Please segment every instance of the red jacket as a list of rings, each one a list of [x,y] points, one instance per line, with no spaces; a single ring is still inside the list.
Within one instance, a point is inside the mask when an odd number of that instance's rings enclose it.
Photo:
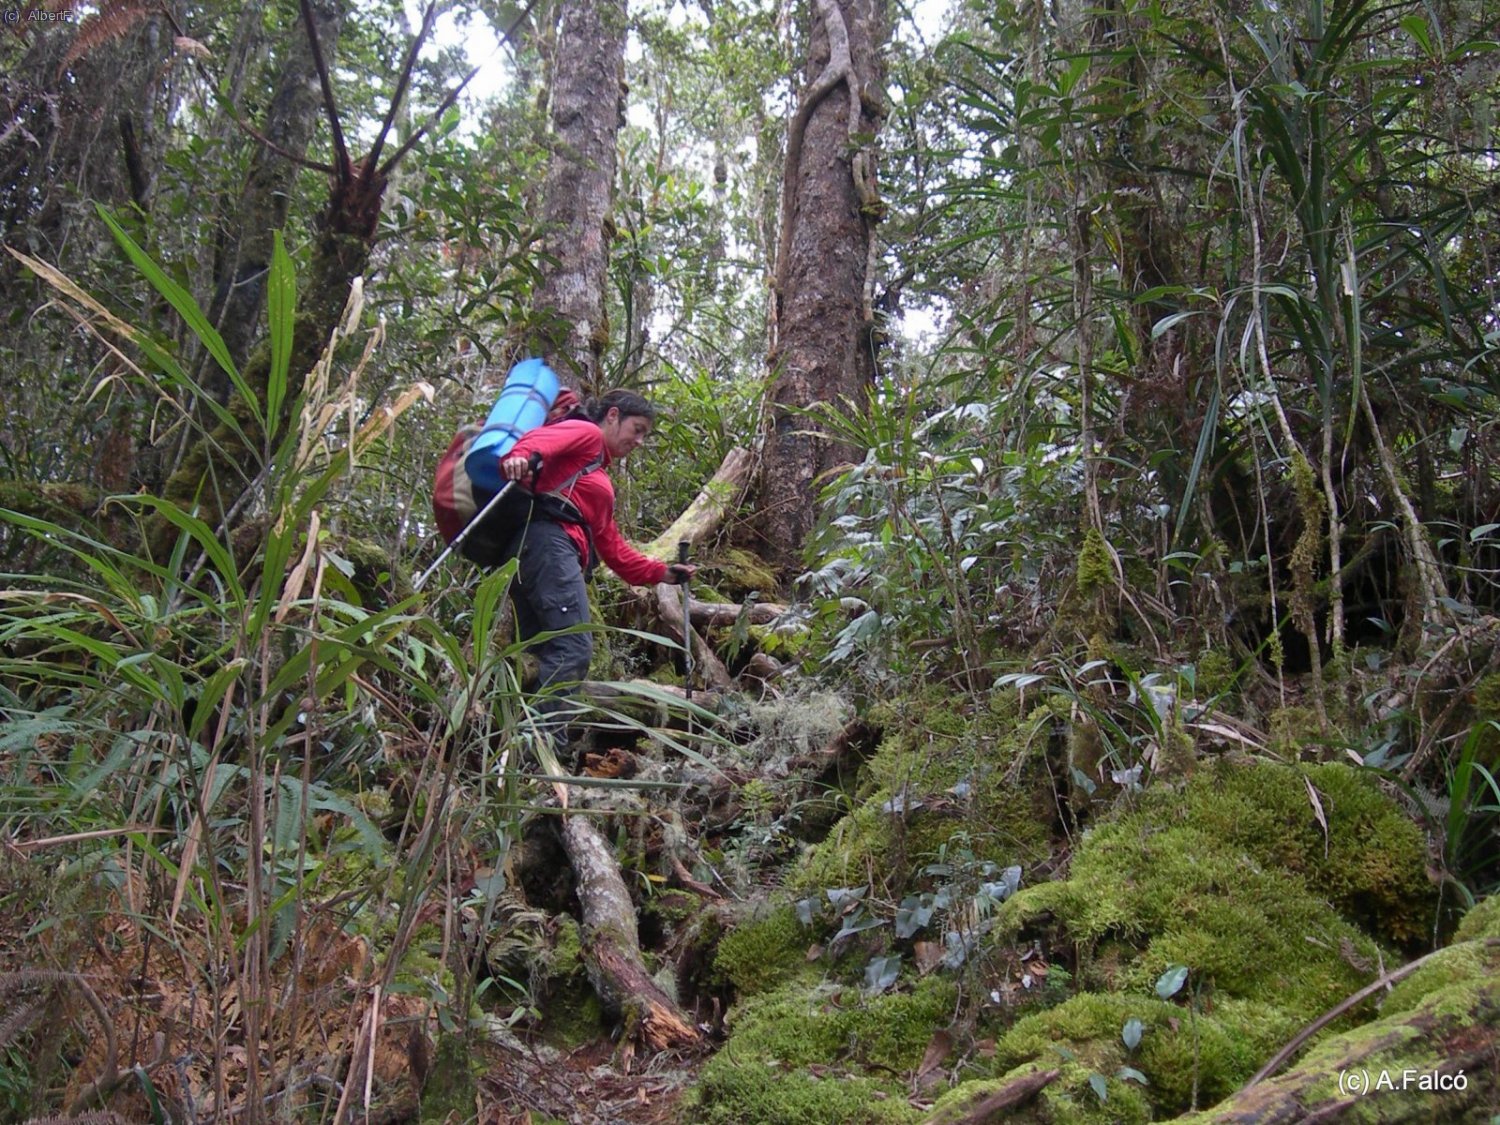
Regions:
[[[560,493],[578,509],[587,523],[600,558],[619,576],[634,585],[649,585],[665,581],[669,572],[666,563],[646,557],[627,543],[614,522],[615,495],[612,482],[603,468],[581,475],[572,487]],[[611,463],[598,425],[586,419],[569,419],[532,430],[521,438],[506,457],[540,454],[543,462],[538,481],[532,482],[535,492],[555,491],[577,473],[596,460],[606,467]],[[589,536],[581,526],[570,523],[561,524],[577,546],[584,567],[588,564]]]

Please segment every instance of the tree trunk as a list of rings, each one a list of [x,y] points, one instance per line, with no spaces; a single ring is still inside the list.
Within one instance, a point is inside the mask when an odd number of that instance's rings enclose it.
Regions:
[[[609,243],[614,229],[609,217],[616,169],[617,136],[623,115],[623,78],[626,19],[623,0],[563,0],[551,103],[551,151],[543,196],[544,252],[551,261],[535,298],[526,347],[547,357],[564,381],[593,394],[601,390],[602,356],[610,334],[605,308]]]
[[[385,185],[378,178],[368,185],[356,176],[354,180],[336,182],[321,220],[311,270],[299,296],[281,421],[285,424],[307,373],[313,368],[339,321],[355,279],[362,276],[367,268]],[[224,521],[266,458],[265,435],[245,400],[236,394],[228,405],[239,424],[239,433],[223,422],[191,445],[182,463],[163,487],[164,498],[196,514],[213,528]],[[259,402],[266,403],[271,363],[270,348],[262,342],[240,373]],[[153,557],[164,558],[177,537],[176,527],[159,516],[152,521],[148,538]]]
[[[84,37],[82,23],[18,25],[11,31],[30,44],[0,87],[0,160],[0,242],[57,261],[68,246],[82,257],[96,251],[100,236],[91,208],[79,207],[79,200],[99,201],[115,209],[131,201],[145,209],[152,192],[159,126],[173,114],[179,98],[171,67],[172,33],[168,21],[156,7],[132,5],[103,32]],[[11,305],[19,295],[9,289],[13,281],[28,287],[33,281],[8,258],[0,262],[0,292]],[[12,10],[25,13],[37,7],[18,3]],[[83,238],[77,232],[80,218],[88,230]]]
[[[760,528],[767,556],[787,573],[799,568],[802,548],[814,525],[818,477],[851,456],[852,451],[824,435],[820,423],[802,413],[816,402],[862,411],[873,378],[871,293],[876,227],[882,208],[875,186],[873,152],[864,139],[876,135],[881,124],[879,49],[887,32],[883,0],[818,0],[799,106],[789,127],[783,184],[781,232],[773,304],[770,411],[759,491]]]
[[[306,27],[299,21],[288,27],[284,62],[267,112],[263,134],[280,152],[256,142],[246,179],[216,252],[213,300],[209,312],[237,366],[245,362],[258,330],[271,257],[273,232],[285,228],[299,170],[291,157],[303,157],[317,130],[323,106],[319,80]],[[345,14],[343,0],[313,0],[311,5],[319,42],[330,61],[335,54]],[[220,402],[226,401],[232,386],[216,364],[210,366],[207,375],[210,390]]]

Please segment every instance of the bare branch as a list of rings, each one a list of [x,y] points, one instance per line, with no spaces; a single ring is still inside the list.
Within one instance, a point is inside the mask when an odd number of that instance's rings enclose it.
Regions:
[[[386,176],[394,167],[439,121],[481,69],[483,63],[475,65],[455,88],[449,91],[442,102],[427,119],[393,154],[379,169],[380,176]],[[527,4],[500,36],[502,42],[513,45],[512,36],[520,26],[531,14],[539,0],[528,0]]]
[[[399,108],[407,92],[420,48],[432,32],[437,12],[436,0],[432,1],[424,13],[421,28],[411,41],[398,77],[397,85],[391,97],[386,115],[378,132],[362,173],[362,180],[367,185],[374,174],[379,158]],[[382,175],[388,170],[382,169]]]
[[[325,108],[329,118],[335,153],[336,165],[332,172],[343,180],[351,175],[351,165],[341,126],[328,68],[317,33],[315,18],[311,8],[310,0],[300,0],[300,8],[306,27],[312,53],[322,89]]]

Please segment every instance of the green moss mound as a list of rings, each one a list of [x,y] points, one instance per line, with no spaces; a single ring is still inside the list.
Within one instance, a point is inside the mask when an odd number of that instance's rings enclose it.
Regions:
[[[1496,1092],[1493,1064],[1495,1035],[1500,1026],[1500,946],[1494,937],[1476,937],[1440,951],[1396,987],[1382,1005],[1376,1018],[1342,1033],[1326,1036],[1290,1068],[1210,1109],[1180,1120],[1197,1125],[1280,1120],[1339,1120],[1371,1124],[1428,1121],[1485,1123],[1493,1120]],[[1351,1075],[1370,1083],[1368,1091],[1353,1098],[1341,1079]],[[1449,1083],[1426,1085],[1442,1075]]]
[[[740,1125],[746,1121],[767,1125],[831,1125],[921,1121],[922,1115],[906,1103],[906,1078],[918,1066],[935,1029],[948,1023],[958,994],[953,983],[930,977],[910,991],[867,998],[854,988],[812,990],[795,983],[745,1001],[732,1015],[730,1039],[705,1067],[689,1119],[711,1125]]]
[[[1429,926],[1437,900],[1423,863],[1423,842],[1417,830],[1371,782],[1352,768],[1221,761],[1180,789],[1149,790],[1134,808],[1084,838],[1066,880],[1024,889],[1002,907],[996,924],[1003,941],[1036,935],[1076,959],[1077,980],[1092,991],[1019,1021],[999,1039],[992,1076],[1030,1065],[1062,1066],[1064,1075],[1037,1098],[1054,1120],[1130,1120],[1119,1104],[1109,1103],[1104,1116],[1088,1078],[1101,1074],[1112,1083],[1122,1065],[1141,1071],[1154,1115],[1173,1114],[1226,1097],[1299,1028],[1374,978],[1384,952],[1352,919],[1366,919],[1379,936],[1396,943]],[[1186,987],[1167,1002],[1157,997],[1154,984],[1175,964],[1189,968]],[[1145,1029],[1135,1052],[1126,1050],[1120,1031],[1134,1017]]]
[[[1049,710],[1020,717],[1014,694],[1002,693],[987,707],[967,713],[955,707],[951,694],[937,693],[870,714],[870,723],[885,730],[883,741],[861,771],[856,792],[857,805],[805,859],[789,880],[794,889],[811,892],[864,882],[872,869],[901,884],[907,872],[933,859],[959,836],[976,861],[1030,868],[1050,855],[1056,813],[1054,790],[1037,746],[1041,727],[1053,721]]]
[[[721,939],[716,950],[714,964],[719,975],[730,983],[740,995],[747,995],[767,991],[807,971],[807,950],[812,940],[797,918],[794,909],[788,906],[776,909],[762,918],[739,925]]]
[[[1479,902],[1464,916],[1455,935],[1455,942],[1469,941],[1487,937],[1500,938],[1500,895],[1492,895]]]

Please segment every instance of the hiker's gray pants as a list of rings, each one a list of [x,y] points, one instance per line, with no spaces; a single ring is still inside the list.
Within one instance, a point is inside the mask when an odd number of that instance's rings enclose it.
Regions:
[[[545,519],[533,519],[517,537],[513,548],[520,563],[512,591],[520,639],[528,642],[539,635],[590,622],[588,595],[577,547],[561,525]],[[542,714],[556,717],[552,723],[554,738],[560,743],[567,741],[565,715],[576,710],[570,696],[574,685],[585,678],[592,654],[592,636],[587,630],[546,638],[529,648],[539,660],[538,691],[554,690],[537,705]]]

